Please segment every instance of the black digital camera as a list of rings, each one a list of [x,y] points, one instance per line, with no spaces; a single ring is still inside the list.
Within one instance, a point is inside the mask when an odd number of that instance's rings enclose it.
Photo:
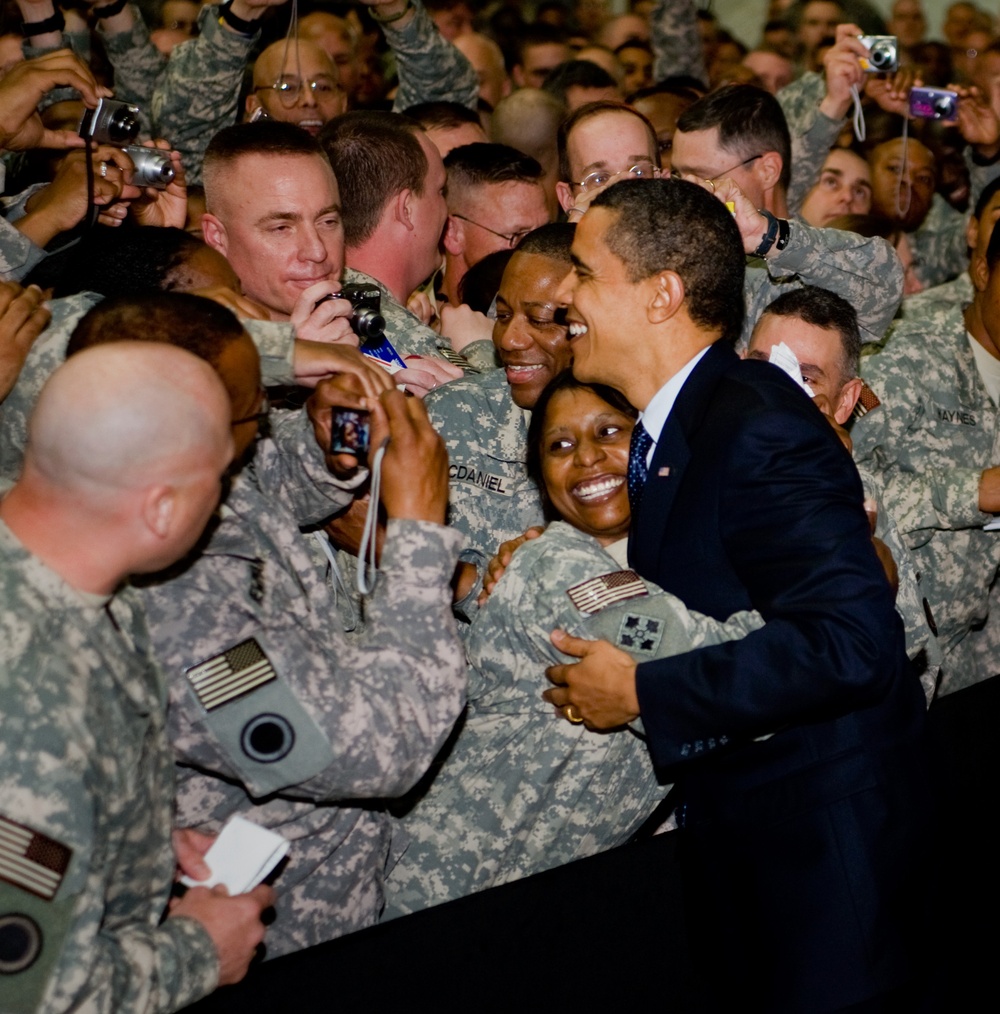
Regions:
[[[350,320],[351,327],[362,343],[383,336],[385,327],[385,320],[381,313],[381,292],[377,286],[362,284],[348,284],[343,286],[340,292],[318,301],[317,305],[329,299],[338,298],[345,299],[351,302],[353,310]]]

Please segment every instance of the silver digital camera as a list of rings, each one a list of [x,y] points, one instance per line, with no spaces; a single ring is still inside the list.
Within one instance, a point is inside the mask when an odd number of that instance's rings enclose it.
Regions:
[[[137,106],[117,100],[102,98],[94,110],[86,110],[80,124],[79,133],[82,138],[91,140],[95,145],[108,144],[120,148],[128,154],[135,167],[132,182],[135,186],[165,189],[175,179],[175,173],[169,154],[157,149],[132,144],[140,131],[140,111]]]
[[[122,147],[130,144],[137,138],[140,128],[140,111],[138,107],[127,103],[102,97],[94,110],[85,110],[78,132],[82,138],[91,140],[95,145],[106,144]]]
[[[888,36],[874,35],[872,36],[859,36],[861,43],[869,49],[869,58],[860,58],[862,70],[868,73],[895,72],[898,68],[898,44],[896,36]]]
[[[151,187],[157,189],[165,189],[174,179],[176,175],[169,154],[164,151],[139,145],[129,145],[123,149],[130,157],[134,165],[132,183],[139,187]]]

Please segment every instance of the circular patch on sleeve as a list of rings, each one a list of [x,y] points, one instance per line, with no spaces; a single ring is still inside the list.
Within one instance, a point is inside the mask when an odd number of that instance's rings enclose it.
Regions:
[[[245,725],[241,734],[241,747],[248,757],[260,763],[274,763],[281,760],[289,754],[295,744],[295,733],[290,723],[282,716],[272,713],[265,713],[256,716]]]
[[[20,913],[0,914],[0,975],[14,975],[25,971],[33,965],[42,951],[42,933],[36,922],[28,916]]]

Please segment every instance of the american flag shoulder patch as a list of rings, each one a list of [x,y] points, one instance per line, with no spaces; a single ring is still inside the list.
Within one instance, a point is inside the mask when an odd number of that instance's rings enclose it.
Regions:
[[[63,879],[72,855],[71,849],[55,840],[0,815],[0,879],[25,890],[47,901],[54,897]]]
[[[198,700],[207,711],[211,711],[247,694],[276,679],[277,675],[268,658],[254,638],[250,638],[219,654],[209,658],[186,670],[186,676]]]
[[[585,613],[596,613],[615,603],[647,595],[648,591],[642,579],[633,570],[620,570],[589,579],[567,589],[567,594],[577,609]]]

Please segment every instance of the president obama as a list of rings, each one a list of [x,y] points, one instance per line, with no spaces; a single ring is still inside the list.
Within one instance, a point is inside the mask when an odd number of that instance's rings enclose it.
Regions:
[[[640,664],[609,644],[553,635],[556,645],[582,661],[548,671],[555,688],[546,694],[566,718],[602,730],[641,719],[653,764],[679,787],[686,902],[695,955],[715,988],[718,1008],[769,1011],[895,1010],[912,979],[918,891],[915,882],[926,815],[922,766],[923,696],[909,672],[891,590],[873,550],[855,466],[821,414],[787,376],[768,363],[739,360],[731,347],[742,325],[744,244],[749,229],[767,234],[768,222],[726,181],[738,214],[695,184],[669,180],[623,181],[596,198],[576,229],[572,272],[565,284],[576,377],[613,385],[641,410],[628,467],[633,512],[629,564],[695,609],[723,620],[739,609],[759,609],[767,625],[741,641]]]

